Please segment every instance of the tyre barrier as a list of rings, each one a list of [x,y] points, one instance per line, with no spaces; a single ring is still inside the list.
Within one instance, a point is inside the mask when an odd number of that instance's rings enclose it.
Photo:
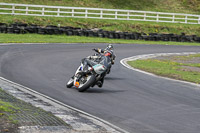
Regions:
[[[77,36],[96,37],[107,38],[114,39],[118,39],[137,40],[156,41],[166,41],[185,42],[196,42],[200,43],[200,37],[199,37],[195,35],[185,35],[183,32],[181,35],[173,34],[165,34],[151,33],[147,34],[145,33],[129,32],[109,31],[105,31],[101,29],[86,29],[70,27],[61,27],[50,25],[44,27],[36,25],[31,25],[19,23],[10,24],[10,25],[4,23],[0,23],[0,33],[22,34],[31,33],[37,34],[52,35],[57,35],[64,34],[68,36]]]

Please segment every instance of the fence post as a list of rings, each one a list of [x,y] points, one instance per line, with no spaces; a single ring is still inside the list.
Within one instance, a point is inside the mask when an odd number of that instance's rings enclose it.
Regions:
[[[173,14],[173,18],[172,21],[174,24],[175,20],[175,14]]]
[[[186,14],[185,19],[185,23],[187,23],[187,20],[188,16]]]
[[[159,13],[157,13],[157,17],[156,21],[159,22]]]
[[[101,10],[100,13],[100,18],[103,18],[103,10]]]
[[[117,19],[117,11],[115,11],[115,19]]]
[[[57,15],[58,16],[60,16],[60,8],[58,8]]]
[[[28,10],[29,10],[27,5],[26,10],[26,16],[28,14]]]
[[[146,20],[146,11],[144,14],[144,20]]]
[[[42,16],[44,16],[44,14],[45,8],[43,6],[42,11]]]
[[[72,9],[72,17],[74,17],[74,9]]]
[[[88,11],[89,10],[85,9],[85,18],[89,17],[88,16]]]
[[[127,20],[131,19],[130,18],[130,12],[128,10],[127,15]]]
[[[16,14],[15,13],[15,5],[12,5],[12,15]]]

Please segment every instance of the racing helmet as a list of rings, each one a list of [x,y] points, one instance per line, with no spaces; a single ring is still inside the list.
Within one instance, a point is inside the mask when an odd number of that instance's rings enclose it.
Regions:
[[[113,45],[112,44],[108,44],[106,48],[106,50],[113,50]]]

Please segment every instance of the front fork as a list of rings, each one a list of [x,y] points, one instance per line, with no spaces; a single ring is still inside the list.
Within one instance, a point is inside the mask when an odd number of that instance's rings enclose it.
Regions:
[[[80,84],[79,82],[80,76],[78,73],[82,71],[83,67],[83,66],[82,62],[81,64],[76,71],[74,77],[74,86],[78,88]]]
[[[93,71],[93,68],[91,67],[88,68],[90,69],[85,72],[84,71],[84,66],[82,62],[81,64],[78,68],[74,76],[74,86],[78,88],[80,85],[80,81],[83,76],[84,76],[88,77],[86,76]]]

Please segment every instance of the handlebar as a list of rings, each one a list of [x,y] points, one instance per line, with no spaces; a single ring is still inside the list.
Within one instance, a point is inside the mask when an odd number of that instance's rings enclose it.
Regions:
[[[97,50],[99,49],[91,49],[93,50],[99,54],[102,54]]]
[[[94,51],[99,53],[100,52],[96,49],[91,49],[93,50],[94,50]]]

